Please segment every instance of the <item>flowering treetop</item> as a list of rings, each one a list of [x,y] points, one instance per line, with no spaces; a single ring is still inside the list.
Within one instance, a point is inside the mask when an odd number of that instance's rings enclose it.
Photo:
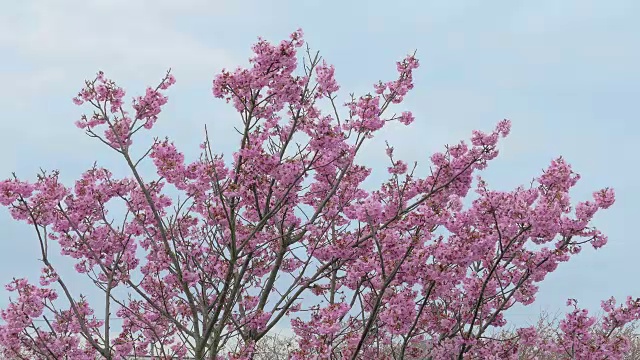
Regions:
[[[474,131],[470,141],[451,145],[430,157],[430,175],[421,178],[388,147],[388,179],[372,192],[361,186],[371,170],[355,161],[364,144],[391,121],[409,125],[415,120],[410,111],[390,114],[413,87],[413,72],[420,64],[412,54],[397,63],[397,79],[373,85],[373,93],[354,97],[340,110],[333,67],[308,51],[298,73],[298,49],[304,45],[300,29],[276,46],[262,39],[254,46],[249,68],[222,71],[213,81],[213,95],[232,103],[239,115],[240,144],[230,159],[212,151],[209,135],[201,145],[201,158],[189,163],[169,139],[155,139],[152,146],[136,157],[134,137],[153,128],[167,100],[165,93],[176,81],[169,72],[156,87],[133,99],[130,111],[125,106],[125,91],[99,72],[72,101],[93,110],[75,124],[121,156],[131,175],[118,179],[108,170],[95,165],[70,187],[58,182],[58,172],[42,173],[34,183],[13,178],[0,182],[0,203],[9,208],[13,217],[34,226],[43,265],[40,285],[18,278],[6,287],[17,295],[1,314],[0,343],[9,357],[28,359],[113,359],[154,354],[163,358],[252,359],[263,338],[288,319],[298,342],[291,359],[402,359],[420,356],[433,359],[519,359],[524,345],[538,349],[540,353],[584,359],[618,359],[629,343],[617,330],[638,317],[638,300],[629,299],[619,307],[612,298],[602,304],[607,315],[599,321],[577,308],[566,316],[556,339],[540,339],[533,328],[520,328],[512,339],[495,339],[490,332],[507,324],[503,313],[516,304],[532,304],[540,281],[588,243],[596,249],[606,244],[608,238],[590,224],[595,213],[614,204],[614,191],[608,188],[596,191],[591,200],[571,205],[569,193],[580,177],[559,157],[530,186],[497,192],[476,174],[498,155],[497,142],[509,133],[511,122],[503,119],[491,132]],[[75,271],[87,276],[104,295],[104,304],[92,305],[60,276],[50,254],[54,241],[63,255],[75,259]],[[158,175],[149,180],[139,171],[140,162],[150,159],[154,162]],[[117,222],[106,208],[118,203],[126,215]],[[178,200],[167,195],[168,185],[182,193]],[[472,190],[477,198],[467,207],[462,203]],[[118,329],[110,321],[114,314],[124,320]],[[319,102],[330,104],[331,113],[319,111]]]

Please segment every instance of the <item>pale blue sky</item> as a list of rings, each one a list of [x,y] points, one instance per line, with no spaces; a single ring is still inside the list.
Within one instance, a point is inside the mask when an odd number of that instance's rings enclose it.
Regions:
[[[225,66],[246,65],[251,46],[259,35],[276,42],[301,26],[311,47],[336,67],[336,76],[342,87],[343,100],[350,92],[367,93],[378,79],[389,80],[395,75],[395,61],[416,49],[422,65],[415,77],[416,87],[404,105],[417,116],[412,128],[390,127],[368,146],[364,162],[377,168],[369,184],[380,180],[387,163],[376,165],[376,160],[384,160],[384,140],[396,147],[396,156],[425,164],[433,150],[468,137],[474,128],[488,130],[503,117],[513,120],[512,135],[502,144],[502,154],[484,174],[494,188],[506,190],[529,182],[555,157],[562,154],[583,177],[575,192],[576,200],[588,198],[592,190],[607,186],[615,187],[618,199],[616,205],[596,218],[596,224],[609,235],[610,243],[598,252],[588,248],[569,263],[563,265],[543,283],[537,300],[531,307],[512,311],[512,318],[518,322],[533,320],[540,309],[563,310],[566,298],[573,297],[592,310],[606,297],[640,296],[637,265],[640,247],[635,228],[639,199],[636,143],[640,140],[637,118],[640,76],[640,2],[634,0],[458,1],[212,1],[198,0],[4,1],[0,18],[0,178],[8,178],[13,170],[21,177],[32,179],[39,168],[60,170],[68,184],[95,161],[122,174],[124,167],[104,146],[85,137],[73,124],[81,112],[70,100],[88,78],[101,68],[128,90],[127,98],[142,93],[145,86],[155,84],[171,66],[178,81],[170,91],[170,101],[153,134],[172,137],[189,156],[197,153],[204,123],[211,127],[216,148],[229,154],[236,142],[230,130],[238,121],[230,106],[210,96],[212,76]],[[39,269],[34,233],[26,224],[14,222],[5,209],[0,211],[0,283],[5,284],[14,276],[37,276]],[[6,306],[8,293],[0,289],[0,307]]]

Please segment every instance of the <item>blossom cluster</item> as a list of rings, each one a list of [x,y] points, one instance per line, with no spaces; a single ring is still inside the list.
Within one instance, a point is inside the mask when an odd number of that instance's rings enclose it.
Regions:
[[[630,298],[618,307],[612,298],[602,303],[606,315],[599,320],[576,306],[560,324],[557,339],[542,339],[533,328],[520,328],[513,339],[492,338],[491,331],[507,326],[505,313],[514,306],[534,303],[540,282],[588,245],[597,249],[607,244],[607,237],[591,224],[596,213],[613,205],[616,196],[610,187],[595,191],[591,200],[572,202],[569,193],[581,177],[559,156],[531,184],[508,191],[493,190],[480,174],[498,154],[499,141],[511,131],[511,121],[503,120],[488,132],[475,130],[468,141],[450,144],[427,159],[428,175],[419,176],[387,146],[388,178],[375,190],[363,186],[372,170],[356,161],[365,144],[390,122],[397,121],[408,126],[417,121],[411,112],[400,108],[397,115],[390,114],[414,88],[413,73],[420,65],[414,54],[396,63],[397,78],[373,85],[372,93],[350,98],[341,114],[334,68],[318,56],[304,58],[304,66],[298,67],[298,51],[304,44],[301,29],[277,45],[261,39],[254,45],[249,67],[222,71],[212,82],[212,95],[233,104],[241,120],[239,145],[230,157],[214,153],[207,135],[198,159],[188,160],[169,139],[155,140],[140,159],[133,155],[135,135],[152,129],[167,102],[166,92],[176,81],[170,73],[131,102],[132,115],[126,110],[125,91],[101,72],[79,92],[73,103],[91,108],[93,115],[83,115],[76,125],[118,153],[130,174],[120,178],[96,164],[71,185],[61,184],[58,172],[43,173],[33,182],[13,178],[0,182],[0,204],[9,208],[13,218],[33,226],[43,267],[39,285],[17,278],[6,289],[17,295],[1,313],[0,344],[8,357],[36,359],[121,359],[133,355],[142,356],[250,359],[272,329],[289,321],[298,342],[291,359],[384,359],[429,357],[433,359],[519,359],[525,345],[544,353],[583,359],[620,359],[629,342],[617,331],[640,317],[640,302]],[[62,275],[51,252],[56,250],[73,260],[76,272],[88,277],[104,295],[104,303],[90,304]],[[143,173],[139,164],[151,160],[157,172],[150,178]],[[322,101],[335,112],[320,111]],[[115,315],[122,321],[117,327],[110,321]]]

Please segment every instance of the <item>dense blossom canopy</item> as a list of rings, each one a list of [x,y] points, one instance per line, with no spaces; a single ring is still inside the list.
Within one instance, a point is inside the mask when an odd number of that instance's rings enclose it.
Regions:
[[[257,346],[277,326],[290,326],[297,336],[291,359],[521,359],[524,347],[540,354],[554,354],[573,359],[619,359],[629,342],[618,330],[639,316],[639,302],[630,298],[620,306],[612,299],[603,302],[604,318],[596,319],[569,300],[574,310],[565,316],[554,339],[540,338],[534,328],[519,328],[510,339],[492,337],[493,331],[506,326],[505,311],[517,304],[531,304],[535,299],[538,283],[587,244],[599,249],[608,238],[590,224],[594,214],[614,204],[613,189],[596,190],[591,200],[570,204],[569,191],[580,178],[563,158],[557,158],[531,184],[508,191],[494,191],[477,173],[498,155],[497,143],[510,132],[511,121],[503,120],[490,132],[474,131],[469,142],[450,145],[430,157],[429,176],[420,177],[387,146],[388,178],[374,191],[362,187],[371,170],[355,161],[364,144],[392,121],[410,125],[415,119],[409,110],[390,115],[413,87],[413,73],[420,64],[413,54],[397,62],[397,79],[375,84],[372,93],[350,99],[342,113],[335,97],[339,89],[332,67],[308,50],[299,72],[298,50],[304,45],[301,30],[275,46],[261,39],[254,46],[250,67],[224,71],[213,80],[213,95],[232,104],[239,115],[240,144],[230,159],[213,152],[207,135],[200,158],[189,163],[169,139],[156,139],[148,151],[134,147],[137,133],[152,129],[167,101],[166,90],[176,82],[169,72],[156,87],[133,99],[131,112],[126,110],[123,90],[101,72],[72,101],[93,110],[78,121],[76,125],[120,155],[130,171],[129,177],[117,178],[108,170],[95,165],[71,186],[62,185],[56,172],[42,173],[34,183],[13,178],[0,182],[0,203],[9,208],[13,217],[34,226],[43,265],[40,284],[17,278],[6,287],[15,294],[9,306],[1,312],[0,343],[9,358],[36,359],[113,359],[154,354],[163,358],[252,359]],[[50,252],[55,248],[75,260],[75,271],[86,275],[104,295],[104,304],[92,304],[58,273]],[[141,172],[139,164],[151,158],[158,174],[151,180]],[[107,210],[120,205],[124,216],[118,219]],[[182,194],[178,198],[168,195],[170,186]],[[321,112],[321,102],[333,111]],[[115,326],[111,320],[115,316],[123,320]]]

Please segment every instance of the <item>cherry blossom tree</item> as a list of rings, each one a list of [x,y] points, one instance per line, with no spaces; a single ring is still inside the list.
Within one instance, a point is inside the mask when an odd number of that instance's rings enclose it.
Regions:
[[[528,346],[527,345],[519,347],[519,354],[521,358],[529,359],[536,358],[539,360],[557,360],[571,358],[579,359],[584,357],[589,358],[587,354],[578,352],[571,355],[571,341],[567,341],[566,324],[566,320],[561,317],[560,313],[553,315],[543,312],[533,328],[536,334],[537,339]],[[626,338],[618,341],[629,341],[629,348],[620,359],[627,360],[634,360],[640,358],[640,338],[637,332],[638,326],[638,322],[634,321],[621,326],[611,327],[603,327],[614,333],[606,336],[614,336],[619,339]],[[518,329],[512,330],[504,328],[495,337],[507,340],[517,336]],[[607,321],[607,311],[604,316],[589,316],[591,321],[599,321],[601,324],[597,326],[602,331],[602,322]],[[563,346],[564,351],[547,351],[549,344],[555,344],[552,346]],[[589,340],[597,339],[600,334],[592,332],[588,336],[596,335]],[[571,307],[575,309],[574,302],[570,301]],[[598,345],[592,342],[592,345]],[[539,346],[545,344],[547,346]]]
[[[239,115],[240,144],[230,158],[214,152],[208,133],[201,145],[201,156],[189,163],[169,139],[155,139],[149,149],[134,146],[138,134],[152,129],[167,101],[166,91],[176,82],[170,72],[155,86],[125,105],[125,91],[99,72],[72,101],[91,110],[75,124],[121,158],[130,175],[120,178],[96,164],[71,185],[61,184],[58,172],[43,172],[32,183],[14,177],[0,183],[0,200],[14,218],[33,226],[43,267],[39,285],[19,277],[5,287],[13,294],[9,305],[1,312],[0,343],[7,357],[19,359],[120,359],[153,356],[165,359],[253,359],[261,344],[279,327],[290,327],[296,336],[288,356],[293,359],[534,359],[537,353],[572,359],[620,359],[630,342],[619,329],[639,317],[640,299],[629,299],[618,307],[613,299],[603,302],[604,317],[598,321],[570,300],[573,309],[561,323],[556,338],[540,337],[534,327],[517,329],[509,339],[490,335],[507,324],[504,313],[516,304],[531,304],[544,277],[589,245],[597,249],[606,244],[608,238],[590,224],[595,213],[614,204],[614,190],[607,188],[593,192],[593,199],[572,204],[568,193],[580,178],[563,158],[556,158],[531,184],[508,191],[494,191],[478,174],[496,157],[498,140],[509,134],[511,122],[503,119],[490,132],[474,131],[469,141],[450,145],[430,157],[428,175],[421,177],[387,145],[388,178],[374,191],[362,185],[372,171],[356,161],[364,145],[392,121],[409,126],[415,120],[411,112],[397,109],[413,86],[413,73],[420,64],[413,54],[396,63],[398,78],[375,84],[370,94],[354,96],[343,107],[337,101],[339,86],[334,77],[334,68],[308,49],[299,62],[298,51],[304,45],[301,29],[279,44],[258,40],[249,67],[223,71],[213,79],[213,96],[232,104]],[[75,260],[75,270],[92,281],[105,302],[93,303],[60,274],[53,251]],[[140,165],[151,160],[157,172],[151,177],[143,173]],[[112,209],[119,207],[123,215],[120,219]],[[116,327],[113,317],[123,320]]]

